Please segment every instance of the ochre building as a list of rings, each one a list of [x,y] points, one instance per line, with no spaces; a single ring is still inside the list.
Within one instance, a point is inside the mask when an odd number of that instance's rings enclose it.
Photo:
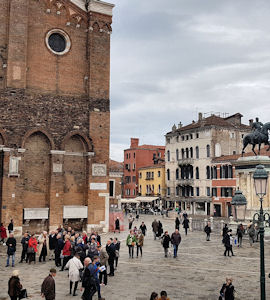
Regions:
[[[110,106],[109,95],[110,73],[110,40],[113,5],[97,0],[6,0],[0,2],[0,116],[0,212],[1,222],[7,223],[13,218],[16,232],[31,230],[53,229],[60,224],[70,224],[78,228],[86,228],[89,232],[93,228],[108,228],[109,216],[109,170]]]

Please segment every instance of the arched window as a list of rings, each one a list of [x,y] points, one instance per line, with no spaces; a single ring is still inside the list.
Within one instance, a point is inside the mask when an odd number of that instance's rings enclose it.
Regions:
[[[176,149],[176,160],[179,160],[179,151],[180,150]]]
[[[169,182],[170,178],[170,171],[171,170],[167,169],[167,179]]]
[[[208,165],[206,168],[206,178],[209,179],[210,179],[210,168]]]
[[[194,166],[190,165],[189,172],[190,173],[189,178],[192,179],[193,179],[193,167]]]
[[[170,151],[168,149],[167,154],[167,160],[169,163],[170,159]]]
[[[193,148],[191,146],[190,151],[190,158],[193,158]]]
[[[210,157],[210,145],[207,145],[206,147],[207,157]]]
[[[199,159],[199,148],[200,147],[196,146],[196,159]]]
[[[233,169],[231,165],[227,168],[230,168],[228,170],[228,174],[229,178],[233,178]]]
[[[228,174],[229,176],[228,171],[228,166],[226,165],[224,166],[225,172],[225,178],[229,178],[229,177]]]
[[[185,155],[185,150],[183,148],[181,149],[182,159],[184,159]]]
[[[199,179],[199,167],[196,167],[196,179]]]
[[[179,168],[177,168],[176,171],[176,180],[180,179],[179,178]]]
[[[213,168],[213,178],[216,179],[217,179],[217,168],[215,165]]]

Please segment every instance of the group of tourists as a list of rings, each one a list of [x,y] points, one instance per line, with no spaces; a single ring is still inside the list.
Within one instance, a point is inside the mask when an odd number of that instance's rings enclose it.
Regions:
[[[153,292],[152,293],[150,297],[150,300],[169,300],[171,299],[167,297],[167,292],[165,291],[161,291],[160,294],[160,298],[158,294],[159,293]]]
[[[48,233],[44,231],[38,236],[25,232],[21,240],[22,249],[20,263],[25,262],[29,264],[32,262],[36,263],[36,255],[38,255],[39,262],[46,262],[47,258],[55,261],[55,266],[60,268],[59,271],[63,271],[68,270],[69,283],[69,291],[71,295],[76,296],[79,282],[81,281],[84,289],[83,298],[89,300],[97,291],[98,299],[102,300],[101,291],[100,286],[108,284],[108,276],[114,276],[117,268],[120,248],[120,241],[116,238],[110,238],[104,246],[101,245],[101,238],[97,232],[93,232],[89,235],[85,232],[76,232],[69,226],[66,230],[60,225],[56,230]],[[47,300],[51,300],[55,299],[55,287],[54,278],[56,275],[56,268],[52,268],[49,275],[44,281],[42,285],[41,293]],[[9,282],[9,294],[11,299],[19,299],[23,293],[26,294],[20,283],[18,270],[14,270]],[[7,260],[6,267],[10,266],[10,257],[13,268],[15,265],[16,240],[12,231],[11,231],[7,240],[2,242],[7,246]],[[138,247],[140,247],[140,237],[138,237]],[[2,223],[0,228],[4,227]]]

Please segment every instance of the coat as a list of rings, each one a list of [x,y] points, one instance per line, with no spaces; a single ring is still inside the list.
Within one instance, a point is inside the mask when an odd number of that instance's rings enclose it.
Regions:
[[[179,230],[180,221],[179,218],[176,218],[175,223],[175,229],[178,229]]]
[[[12,255],[15,254],[16,250],[16,239],[13,237],[9,237],[6,242],[7,248],[7,253],[8,255]]]
[[[22,285],[20,284],[20,280],[18,276],[13,276],[9,279],[8,286],[8,295],[12,297],[17,296],[19,296],[20,292],[21,288],[22,290]]]
[[[84,268],[81,262],[77,257],[72,257],[74,258],[70,259],[66,265],[66,269],[67,267],[69,270],[69,280],[72,282],[76,282],[80,281],[80,274],[79,270]]]
[[[45,295],[46,300],[55,300],[55,283],[54,278],[50,275],[44,279],[44,280],[41,287],[41,293]]]
[[[38,239],[38,255],[40,256],[42,251],[43,245],[44,247],[45,238],[43,234],[41,234]],[[46,242],[47,252],[49,249],[49,238],[50,237],[46,236]]]
[[[71,244],[69,240],[66,240],[65,244],[63,248],[63,256],[71,256]]]
[[[115,230],[120,230],[120,223],[119,219],[116,219],[115,222]]]
[[[181,242],[181,237],[180,233],[176,234],[175,231],[171,236],[171,243],[174,245],[179,245]]]
[[[169,244],[171,240],[170,236],[168,235],[164,235],[163,238],[162,244],[165,249],[169,248]]]
[[[183,227],[184,228],[189,228],[189,220],[186,218],[185,217],[182,223]]]
[[[36,238],[31,237],[29,240],[28,245],[29,248],[34,248],[35,254],[37,251],[37,242]]]
[[[154,221],[153,220],[152,225],[153,232],[157,233],[159,225],[160,224],[156,221]]]
[[[3,226],[1,226],[0,229],[0,235],[1,239],[7,238],[6,228]]]
[[[143,246],[144,242],[144,236],[142,233],[141,235],[137,237],[137,245],[141,247]]]
[[[21,241],[22,246],[23,250],[23,251],[27,251],[28,247],[29,237],[23,237]]]
[[[204,230],[206,234],[210,234],[211,232],[211,227],[207,225],[206,225],[204,229]]]
[[[104,246],[101,250],[99,255],[100,259],[100,263],[103,267],[103,265],[106,266],[107,266],[108,261],[109,257],[108,253],[107,252],[105,247]]]
[[[234,287],[231,283],[230,285],[223,284],[222,289],[221,287],[220,293],[224,295],[225,296],[225,300],[232,300],[236,299],[234,297]]]

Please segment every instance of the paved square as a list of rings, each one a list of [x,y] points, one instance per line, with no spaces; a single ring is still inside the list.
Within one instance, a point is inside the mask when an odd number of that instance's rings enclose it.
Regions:
[[[138,227],[143,219],[146,223],[148,230],[143,249],[143,258],[128,259],[128,252],[125,242],[127,231],[117,235],[122,241],[118,268],[113,278],[109,277],[108,286],[102,288],[102,295],[107,300],[148,300],[152,291],[160,292],[162,290],[166,290],[171,300],[192,299],[217,300],[219,291],[226,276],[232,276],[237,295],[236,299],[247,300],[260,299],[260,287],[259,278],[260,274],[259,243],[255,243],[253,247],[249,246],[247,239],[243,240],[243,249],[234,248],[235,257],[223,257],[224,248],[219,235],[212,235],[210,242],[205,242],[205,233],[196,231],[190,232],[185,237],[181,228],[182,241],[177,259],[170,258],[164,258],[163,248],[159,240],[153,241],[151,226],[154,216],[141,216],[140,221],[134,224]],[[55,264],[51,261],[46,263],[37,263],[31,266],[18,263],[21,250],[18,246],[15,269],[20,269],[20,277],[23,285],[33,300],[40,299],[40,286],[48,271]],[[68,272],[57,272],[56,281],[56,300],[69,299],[80,299],[81,292],[76,298],[68,295],[69,289]],[[7,283],[13,268],[5,268],[6,247],[0,245],[1,254],[0,277],[0,299],[7,299]],[[265,245],[266,265],[266,294],[270,295],[270,280],[267,275],[270,271],[270,244],[266,241]],[[174,228],[174,221],[157,217],[163,224],[164,228],[171,233]],[[102,244],[106,243],[107,237],[113,237],[113,234],[102,235]],[[97,295],[93,299],[97,299]]]

